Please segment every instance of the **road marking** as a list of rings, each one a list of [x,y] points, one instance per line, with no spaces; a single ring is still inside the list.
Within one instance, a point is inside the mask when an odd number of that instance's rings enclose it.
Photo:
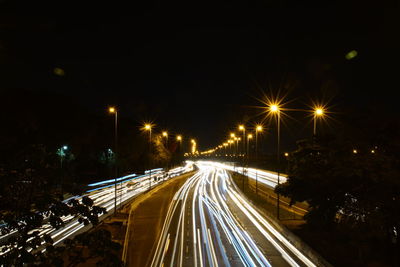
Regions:
[[[168,236],[166,247],[165,245],[164,254],[165,254],[168,249],[170,241],[170,239]],[[168,235],[169,235],[169,234],[168,233]]]

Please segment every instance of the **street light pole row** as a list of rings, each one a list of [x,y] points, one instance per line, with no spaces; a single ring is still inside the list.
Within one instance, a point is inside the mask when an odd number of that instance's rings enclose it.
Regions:
[[[277,164],[276,168],[277,174],[277,186],[281,185],[280,184],[280,138],[281,132],[280,134],[281,115],[282,109],[279,104],[279,102],[269,102],[267,112],[272,115],[276,115],[277,131]],[[325,115],[325,111],[323,106],[316,106],[313,110],[313,140],[317,134],[317,120]],[[262,132],[263,128],[261,125],[256,125],[255,130],[255,156],[256,162],[258,159],[258,133]],[[243,163],[244,163],[245,145],[246,137],[245,133],[247,128],[241,123],[238,127],[239,131],[243,131]],[[236,140],[236,146],[239,139],[235,136],[235,132],[230,134],[230,139],[220,147],[225,147],[229,145],[230,149],[232,143]],[[277,218],[280,219],[280,196],[281,195],[277,194]],[[250,148],[249,150],[249,140],[253,137],[250,133],[247,137],[247,151],[246,156],[249,161]],[[258,174],[256,170],[256,194],[258,194]],[[243,165],[243,174],[244,172],[244,164]],[[236,151],[236,155],[240,152]]]
[[[114,146],[115,154],[114,152],[115,168],[115,173],[114,188],[115,192],[114,201],[114,214],[116,214],[117,210],[117,189],[118,167],[118,155],[119,157],[118,148],[118,112],[116,108],[110,106],[108,110],[110,114],[114,114],[115,123],[114,124]],[[149,150],[150,156],[149,169],[150,167],[149,189],[151,189],[152,164],[151,160],[152,144],[151,146],[152,140],[152,129],[153,125],[149,124],[145,124],[143,129],[149,132]],[[166,147],[168,144],[168,134],[165,130],[162,134],[166,139]],[[180,145],[181,147],[182,140],[182,136],[178,134],[176,138]],[[61,157],[61,167],[62,165],[62,158],[64,157]],[[122,189],[122,185],[121,183],[121,187]],[[121,201],[120,199],[120,203],[121,205]]]

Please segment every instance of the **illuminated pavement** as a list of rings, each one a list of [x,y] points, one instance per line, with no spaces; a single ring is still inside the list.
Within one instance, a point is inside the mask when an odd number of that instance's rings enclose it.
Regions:
[[[280,266],[316,266],[299,251],[278,232],[272,226],[266,219],[262,216],[242,197],[225,168],[218,163],[208,162],[197,162],[196,164],[199,168],[199,172],[189,178],[176,194],[170,205],[152,262],[151,266]]]

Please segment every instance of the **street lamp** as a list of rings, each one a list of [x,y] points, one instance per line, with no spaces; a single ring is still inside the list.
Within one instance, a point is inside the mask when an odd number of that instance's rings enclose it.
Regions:
[[[60,157],[60,178],[61,194],[63,197],[63,176],[64,174],[62,170],[63,168],[63,160],[66,155],[65,151],[68,150],[68,146],[65,145],[61,147],[57,150],[57,153]]]
[[[225,142],[223,144],[224,149],[225,147],[224,152],[226,153],[224,153],[226,158],[227,154],[227,148],[228,144],[229,143]]]
[[[236,142],[236,157],[238,153],[239,155],[239,150],[238,145],[239,147],[238,143],[240,139],[241,138],[235,137],[234,139]]]
[[[277,118],[277,174],[278,178],[277,180],[278,182],[277,184],[279,187],[280,183],[280,175],[279,171],[280,159],[280,109],[278,105],[278,104],[273,103],[269,105],[269,112],[274,115],[276,114]],[[277,217],[279,221],[280,209],[279,211],[280,203],[280,196],[278,192],[277,195]]]
[[[263,131],[263,129],[262,125],[256,125],[255,132],[255,145],[256,161],[257,163],[258,157],[258,133]]]
[[[250,156],[249,150],[250,152],[249,146],[249,142],[251,138],[252,140],[253,136],[252,134],[248,134],[247,137],[247,157],[249,160],[249,154]]]
[[[114,107],[109,107],[108,111],[109,111],[110,114],[114,114],[115,120],[115,122],[114,144],[115,157],[114,155],[115,164],[114,169],[115,167],[115,183],[114,188],[115,192],[114,203],[114,214],[116,214],[117,210],[117,185],[118,169],[117,165],[118,147],[118,113],[116,108]]]
[[[316,122],[318,117],[322,117],[324,114],[324,109],[320,107],[316,107],[314,110],[313,123],[314,124],[313,131],[313,136],[316,136]]]
[[[263,131],[263,126],[259,124],[255,126],[255,155],[256,153],[255,157],[256,167],[258,166],[258,133]],[[256,168],[256,195],[258,195],[258,168]]]
[[[149,132],[149,167],[150,171],[149,178],[149,190],[151,190],[151,175],[152,168],[151,159],[152,157],[151,152],[152,148],[151,144],[152,138],[152,129],[153,125],[148,123],[146,123],[143,128],[144,128],[144,130]]]
[[[233,140],[229,139],[231,140],[228,140],[230,155],[231,157],[233,153],[232,145],[233,141]]]
[[[164,136],[166,140],[165,142],[165,145],[168,146],[168,132],[167,131],[163,131],[162,134],[163,138]]]
[[[60,157],[60,168],[62,168],[63,163],[63,159],[65,156],[66,155],[65,152],[68,148],[69,147],[65,145],[61,147],[57,150],[57,153]]]
[[[238,127],[240,131],[243,131],[243,142],[244,140],[243,145],[243,154],[244,154],[246,149],[245,146],[246,146],[245,141],[246,137],[245,139],[245,131],[246,133],[245,126],[243,125],[239,125]]]
[[[192,154],[196,154],[195,153],[197,149],[196,148],[197,145],[195,140],[193,139],[191,139],[192,147]]]
[[[179,143],[179,153],[181,153],[182,147],[182,136],[181,135],[177,135],[176,138],[176,139]]]

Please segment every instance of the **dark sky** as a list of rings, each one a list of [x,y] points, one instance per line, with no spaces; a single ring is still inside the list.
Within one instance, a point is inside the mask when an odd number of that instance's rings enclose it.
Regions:
[[[45,91],[71,97],[88,110],[101,113],[108,104],[118,105],[121,115],[131,118],[138,123],[150,119],[159,126],[197,137],[203,149],[218,144],[227,132],[241,121],[262,119],[254,117],[255,109],[248,107],[259,104],[255,98],[260,98],[263,92],[290,92],[287,99],[295,99],[289,106],[302,109],[312,99],[331,99],[334,106],[351,106],[356,109],[374,105],[384,106],[388,110],[395,110],[396,100],[391,96],[398,87],[399,7],[393,1],[355,2],[347,1],[342,4],[317,4],[293,5],[288,2],[266,1],[261,4],[248,5],[231,3],[207,5],[200,1],[174,5],[169,1],[144,1],[148,4],[116,5],[112,0],[103,5],[96,3],[76,4],[63,1],[27,6],[23,1],[4,1],[0,2],[0,87],[1,91],[26,89],[39,93]],[[358,57],[346,61],[345,54],[354,49],[358,51]],[[53,74],[54,67],[65,69],[65,76],[59,77]],[[300,136],[310,129],[300,128]]]

